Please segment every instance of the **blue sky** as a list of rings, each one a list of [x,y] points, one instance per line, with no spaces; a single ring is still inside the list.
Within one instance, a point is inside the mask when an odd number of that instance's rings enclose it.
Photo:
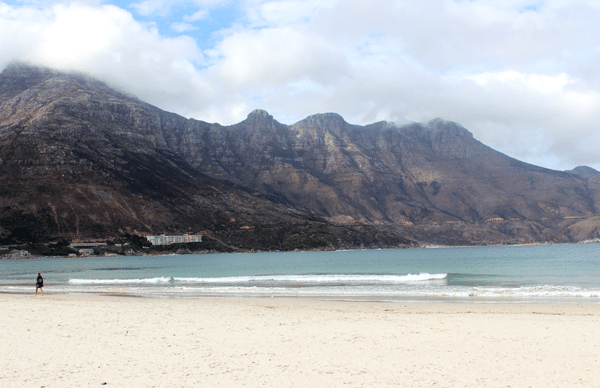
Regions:
[[[313,113],[338,112],[350,123],[366,124],[381,120],[403,123],[427,121],[438,117],[460,123],[486,144],[517,159],[555,169],[568,169],[584,164],[600,169],[600,130],[600,0],[503,0],[139,0],[133,1],[71,0],[0,0],[0,70],[12,61],[25,61],[44,66],[88,73],[161,108],[188,117],[227,125],[239,122],[254,109],[265,109],[282,123],[292,124]]]
[[[104,4],[112,4],[129,11],[134,15],[135,19],[149,26],[154,26],[164,37],[176,37],[183,34],[193,37],[201,48],[209,49],[214,42],[213,33],[230,28],[236,23],[243,23],[244,15],[239,2],[231,1],[215,1],[204,4],[187,1],[180,2],[156,1],[137,2],[125,1],[105,1]]]

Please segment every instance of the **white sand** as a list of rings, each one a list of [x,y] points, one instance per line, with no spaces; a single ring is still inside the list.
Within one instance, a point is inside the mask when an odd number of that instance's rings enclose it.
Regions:
[[[47,292],[46,296],[0,295],[0,387],[367,387],[600,387],[600,305],[524,305],[399,303],[395,304],[371,303],[325,302],[297,299],[245,299],[179,300],[126,298],[122,297],[53,295]]]

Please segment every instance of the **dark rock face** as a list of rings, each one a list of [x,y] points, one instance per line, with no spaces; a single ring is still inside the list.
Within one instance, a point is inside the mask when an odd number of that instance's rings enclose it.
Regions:
[[[133,98],[119,93],[103,84],[79,75],[66,75],[47,70],[13,65],[0,76],[0,235],[9,241],[41,241],[57,237],[74,238],[107,237],[126,232],[154,233],[172,229],[180,231],[216,230],[261,222],[299,222],[318,218],[272,202],[250,192],[237,189],[227,182],[222,183],[195,170],[169,147],[181,140],[177,136],[177,127],[185,125],[186,119],[166,113]]]
[[[184,146],[174,150],[194,167],[210,176],[239,184],[324,217],[334,223],[343,224],[361,223],[395,229],[422,241],[453,244],[498,243],[563,242],[593,238],[599,225],[595,218],[599,196],[599,181],[589,174],[553,171],[521,162],[491,149],[475,139],[469,131],[455,123],[436,119],[424,124],[415,123],[402,126],[382,122],[362,127],[348,124],[337,114],[320,114],[309,117],[291,126],[280,124],[264,111],[254,111],[241,123],[227,127],[190,121],[183,132]]]
[[[306,222],[332,226],[320,231],[353,226],[353,242],[361,239],[357,230],[368,226],[371,237],[379,230],[387,232],[385,246],[393,245],[393,234],[404,235],[424,242],[454,244],[552,242],[566,242],[596,237],[600,222],[596,217],[600,196],[600,178],[586,169],[558,172],[523,163],[493,150],[474,139],[470,132],[456,123],[441,120],[398,126],[384,121],[365,126],[348,125],[341,116],[332,113],[313,115],[293,125],[282,125],[265,111],[255,110],[242,122],[228,127],[185,118],[161,110],[86,77],[23,66],[10,66],[0,76],[0,234],[22,238],[110,236],[120,231],[161,232],[176,225],[179,230],[252,229],[258,224],[302,224],[307,231]]]

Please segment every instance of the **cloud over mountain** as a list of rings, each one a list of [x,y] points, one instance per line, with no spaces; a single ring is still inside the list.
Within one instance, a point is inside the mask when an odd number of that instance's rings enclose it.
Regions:
[[[519,0],[499,2],[488,1],[344,0],[241,0],[237,1],[199,0],[184,2],[178,0],[47,2],[9,0],[0,3],[0,68],[15,60],[89,73],[164,109],[203,120],[230,124],[240,121],[255,107],[267,110],[288,124],[315,112],[337,111],[351,122],[364,124],[379,120],[393,121],[399,124],[442,117],[462,123],[487,144],[514,157],[551,168],[568,169],[584,163],[600,169],[600,156],[594,146],[600,141],[596,125],[600,121],[599,44],[599,6],[593,1],[531,3]]]

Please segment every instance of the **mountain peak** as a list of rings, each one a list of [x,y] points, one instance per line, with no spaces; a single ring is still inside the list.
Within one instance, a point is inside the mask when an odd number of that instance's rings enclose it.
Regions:
[[[266,110],[260,109],[256,109],[249,113],[247,117],[249,118],[253,117],[254,118],[260,118],[258,117],[267,118],[272,118],[272,117]]]
[[[274,120],[272,115],[270,115],[267,111],[260,109],[256,109],[249,113],[247,117],[241,124],[249,128],[254,128],[254,130],[258,130],[261,128],[270,128],[275,120]]]
[[[13,62],[8,64],[2,72],[3,76],[11,76],[11,77],[27,75],[39,74],[54,75],[61,73],[52,69],[34,65],[23,62]]]
[[[307,119],[313,119],[328,120],[341,121],[345,121],[343,117],[339,114],[331,112],[327,112],[325,113],[321,113],[312,115],[307,117]]]
[[[337,125],[337,126],[345,124],[346,122],[342,116],[336,113],[332,113],[328,112],[330,113],[325,113],[315,114],[307,117],[296,124],[303,126],[307,125],[312,127],[317,126],[326,126]]]
[[[425,127],[435,132],[447,132],[452,133],[456,135],[462,136],[473,137],[472,133],[465,128],[461,125],[453,121],[450,121],[439,118],[435,118],[426,123]]]
[[[50,69],[38,67],[22,63],[11,63],[0,74],[0,96],[7,98],[19,94],[19,93],[45,81],[55,76],[60,73]]]
[[[581,176],[588,177],[596,177],[600,176],[600,171],[597,170],[588,166],[579,166],[569,171],[568,172]]]

